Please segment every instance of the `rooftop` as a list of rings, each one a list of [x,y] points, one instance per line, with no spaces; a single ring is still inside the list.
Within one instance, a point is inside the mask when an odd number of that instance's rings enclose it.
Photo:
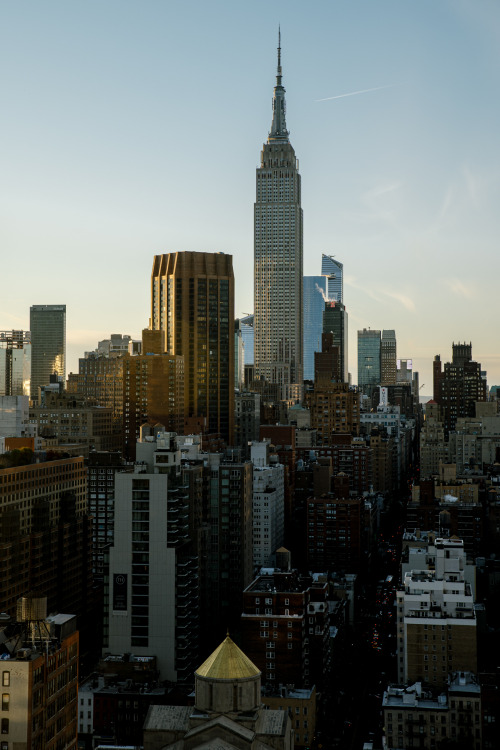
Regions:
[[[195,676],[217,680],[232,680],[245,679],[260,676],[261,672],[255,665],[232,640],[228,635],[221,644],[195,672]]]

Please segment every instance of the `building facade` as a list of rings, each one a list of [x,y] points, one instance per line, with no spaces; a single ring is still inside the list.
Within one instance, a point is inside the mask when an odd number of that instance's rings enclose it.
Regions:
[[[220,433],[228,444],[232,444],[234,429],[234,359],[234,277],[231,256],[223,253],[180,252],[154,256],[151,284],[151,308],[150,329],[164,331],[164,351],[171,355],[184,356],[184,410],[186,418],[201,418],[205,420],[207,432]]]
[[[253,443],[251,450],[251,458],[253,465],[253,564],[255,568],[274,566],[276,562],[276,552],[284,543],[284,466],[278,463],[277,456],[272,456],[275,460],[271,463],[269,455],[269,442],[265,441],[261,443]]]
[[[443,370],[439,354],[434,358],[433,367],[433,385],[434,399],[439,406],[446,438],[454,431],[459,418],[475,417],[475,403],[486,401],[486,380],[481,370],[481,364],[472,360],[472,344],[453,344],[452,349],[453,354],[451,363],[445,363]]]
[[[31,398],[35,400],[38,398],[38,388],[50,383],[50,376],[56,374],[60,381],[65,382],[66,378],[66,305],[32,305],[30,309],[31,357],[31,382],[30,386]]]
[[[339,347],[340,367],[339,365],[341,382],[348,382],[349,378],[348,367],[348,316],[344,303],[330,300],[325,302],[323,316],[323,332],[333,334],[333,344]]]
[[[30,395],[31,359],[31,340],[29,331],[0,331],[0,396]]]
[[[363,329],[358,331],[358,384],[361,390],[366,393],[371,393],[372,389],[380,384],[381,380],[381,330]]]
[[[380,357],[381,361],[381,385],[386,386],[395,385],[397,380],[397,346],[395,330],[382,330]]]
[[[447,684],[449,673],[457,669],[477,673],[477,643],[476,620],[472,587],[465,579],[465,554],[463,540],[438,538],[428,553],[433,562],[425,569],[408,571],[404,577],[404,588],[397,592],[398,681],[405,684],[420,681],[439,688]]]
[[[286,572],[268,569],[265,574],[258,576],[244,591],[243,613],[241,617],[242,639],[245,651],[262,672],[264,684],[271,686],[292,685],[296,688],[317,686],[321,684],[328,665],[330,646],[329,642],[328,585],[327,581],[305,580],[300,578],[296,571]]]
[[[33,750],[77,750],[77,711],[79,640],[75,616],[66,614],[46,615],[47,601],[45,597],[33,599],[25,597],[18,601],[16,617],[12,622],[2,628],[2,659],[1,663],[2,695],[0,726],[0,747],[4,750],[15,748],[29,748]]]
[[[198,654],[199,642],[199,596],[198,559],[190,537],[188,495],[181,476],[181,454],[175,444],[175,434],[144,428],[137,446],[137,458],[133,473],[118,473],[115,478],[114,543],[110,550],[105,631],[105,649],[113,653],[132,652],[138,655],[156,655],[160,679],[175,682],[190,682]]]
[[[285,117],[285,90],[282,84],[281,49],[279,44],[276,84],[274,88],[272,125],[267,141],[261,152],[261,163],[256,175],[256,201],[254,206],[255,268],[254,300],[255,374],[282,387],[282,397],[287,397],[287,386],[293,385],[301,390],[303,378],[303,218],[301,204],[301,179],[294,150],[290,142]]]
[[[92,520],[87,513],[87,474],[82,457],[40,463],[0,470],[0,557],[2,568],[0,583],[0,610],[14,615],[18,598],[33,590],[41,591],[46,596],[49,611],[72,612],[79,616],[85,615],[90,607],[92,583],[91,572]]]
[[[304,363],[303,375],[305,380],[313,380],[315,376],[314,367],[314,352],[321,352],[321,340],[323,329],[323,315],[327,293],[327,284],[328,280],[326,276],[305,276],[303,280],[303,331],[304,337],[303,341]]]
[[[343,303],[343,264],[330,255],[322,254],[321,274],[327,276],[328,280],[328,299]]]

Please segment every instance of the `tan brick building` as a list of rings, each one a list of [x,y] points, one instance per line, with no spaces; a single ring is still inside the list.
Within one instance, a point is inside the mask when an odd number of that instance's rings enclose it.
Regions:
[[[447,683],[449,673],[458,670],[477,672],[477,634],[473,592],[470,584],[465,579],[465,555],[463,541],[458,539],[437,539],[429,550],[429,557],[434,559],[425,570],[411,570],[404,575],[404,589],[397,592],[398,679],[400,683],[406,684],[417,681],[441,688]]]

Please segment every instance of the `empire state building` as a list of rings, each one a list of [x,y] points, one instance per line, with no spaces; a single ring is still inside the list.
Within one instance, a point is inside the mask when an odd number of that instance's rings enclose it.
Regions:
[[[281,398],[300,397],[303,383],[303,215],[301,207],[301,179],[294,150],[290,143],[285,117],[285,90],[282,84],[281,46],[279,41],[276,83],[274,88],[272,125],[268,138],[262,149],[260,166],[256,171],[256,201],[254,205],[255,272],[254,303],[255,374],[281,386]]]

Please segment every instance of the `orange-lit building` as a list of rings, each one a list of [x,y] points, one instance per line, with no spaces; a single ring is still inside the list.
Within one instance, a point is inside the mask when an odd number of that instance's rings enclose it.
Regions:
[[[154,256],[151,284],[151,311],[150,328],[155,331],[163,331],[165,338],[165,349],[169,354],[184,357],[185,378],[184,393],[185,417],[206,416],[207,433],[220,433],[229,446],[233,444],[234,417],[234,277],[231,256],[223,253],[178,252]]]
[[[4,619],[1,625],[3,658],[0,662],[1,679],[0,748],[7,750],[14,748],[29,748],[33,750],[74,750],[77,746],[77,731],[79,636],[76,626],[76,616],[67,614],[46,615],[46,597],[25,597],[18,602],[17,620]]]

